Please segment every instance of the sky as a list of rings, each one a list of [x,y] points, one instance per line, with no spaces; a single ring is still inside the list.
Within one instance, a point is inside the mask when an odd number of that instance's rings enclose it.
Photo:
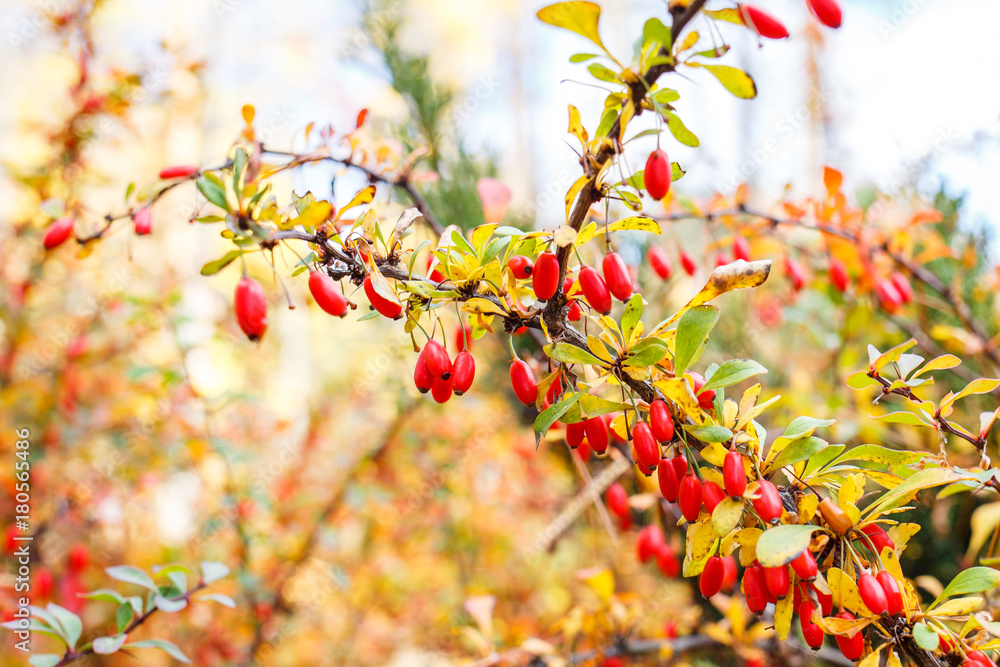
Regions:
[[[663,147],[689,172],[678,188],[700,196],[749,178],[762,202],[780,198],[787,183],[799,195],[818,191],[823,163],[842,169],[849,188],[871,181],[891,193],[921,173],[915,162],[929,157],[929,174],[919,182],[930,192],[943,183],[952,195],[966,195],[965,224],[994,225],[1000,199],[992,179],[1000,170],[1000,55],[993,32],[1000,23],[1000,3],[990,0],[843,0],[844,24],[840,30],[821,29],[818,56],[824,131],[817,134],[809,124],[808,31],[817,29],[802,0],[757,0],[788,25],[792,39],[760,45],[742,28],[726,29],[734,48],[722,62],[742,67],[756,77],[760,96],[752,101],[736,100],[704,72],[693,71],[668,83],[681,92],[676,111],[702,141],[696,150],[679,145],[666,134]],[[363,106],[376,115],[399,119],[406,109],[385,84],[383,72],[360,25],[360,3],[354,1],[278,3],[268,0],[187,0],[151,6],[136,0],[109,0],[97,27],[105,59],[156,74],[171,63],[159,46],[164,42],[185,58],[205,60],[205,89],[198,94],[198,126],[181,131],[169,149],[180,159],[209,163],[222,158],[240,128],[239,108],[247,102],[257,105],[259,121],[275,145],[289,145],[310,120],[345,127]],[[566,104],[580,107],[585,124],[594,129],[605,92],[591,87],[584,67],[567,62],[572,53],[592,50],[584,38],[542,24],[533,15],[543,3],[520,0],[412,0],[406,6],[408,48],[429,53],[435,75],[460,88],[457,118],[470,145],[496,156],[518,203],[538,203],[542,224],[558,224],[562,197],[578,167],[566,141]],[[27,104],[45,102],[32,64],[47,47],[34,38],[15,47],[11,36],[24,32],[26,23],[69,0],[6,2],[0,10],[0,48],[6,50],[0,84],[10,95],[0,109],[0,158],[18,153],[18,125]],[[601,30],[608,48],[626,58],[647,17],[665,14],[662,1],[626,0],[605,4]],[[329,175],[316,172],[297,181],[297,188],[323,189]],[[642,162],[653,139],[636,141],[627,157],[632,166]],[[640,126],[654,127],[649,114]]]

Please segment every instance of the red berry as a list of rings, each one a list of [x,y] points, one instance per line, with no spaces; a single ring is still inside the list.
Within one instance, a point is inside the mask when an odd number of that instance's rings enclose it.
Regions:
[[[724,566],[721,559],[717,556],[712,556],[708,559],[699,579],[699,589],[703,597],[708,598],[712,597],[721,590],[722,580],[724,576]]]
[[[816,578],[818,570],[816,562],[811,552],[807,549],[791,562],[791,567],[799,578],[806,581],[811,581]]]
[[[721,557],[724,568],[724,573],[721,590],[728,593],[733,591],[738,577],[738,571],[736,561],[732,556]]]
[[[679,504],[682,514],[687,521],[692,522],[698,519],[702,504],[701,482],[695,475],[689,474],[682,479],[679,494]]]
[[[569,447],[576,450],[583,442],[585,435],[585,431],[584,422],[578,422],[574,423],[566,424],[566,440]]]
[[[747,478],[742,455],[733,447],[726,455],[723,465],[723,472],[724,484],[726,492],[730,497],[735,499],[740,498],[744,495],[747,485]]]
[[[679,256],[682,267],[689,276],[693,276],[697,269],[697,265],[694,259],[685,251],[681,250]]]
[[[880,555],[886,546],[895,551],[895,544],[882,527],[875,523],[871,523],[861,528],[861,532],[865,534],[873,544],[878,553],[873,555]],[[862,540],[862,544],[868,547],[867,541]]]
[[[363,285],[364,290],[373,308],[385,317],[392,319],[397,319],[401,317],[403,308],[401,304],[386,298],[376,291],[371,278],[370,274],[365,277]]]
[[[440,266],[440,263],[435,255],[431,254],[428,254],[426,264],[426,269],[428,273],[428,278],[437,283],[445,282],[446,278],[437,267]]]
[[[542,252],[536,260],[531,276],[533,290],[538,300],[546,301],[554,296],[558,288],[559,276],[559,267],[557,258],[554,254],[547,252]]]
[[[450,378],[452,373],[453,367],[452,361],[443,345],[435,339],[430,339],[425,346],[427,364],[430,371],[435,377],[446,380]]]
[[[572,299],[569,305],[568,318],[571,321],[579,321],[582,317],[582,310],[579,304],[579,301],[575,299]]]
[[[645,189],[654,200],[659,200],[666,196],[670,188],[672,176],[672,166],[666,153],[661,150],[656,150],[649,155],[646,162],[644,174]]]
[[[759,481],[757,493],[758,497],[753,499],[753,506],[758,515],[765,523],[774,524],[781,518],[783,509],[780,497],[776,487],[771,482],[763,479]]]
[[[521,255],[515,255],[510,258],[507,263],[508,268],[512,271],[516,278],[521,280],[529,278],[532,274],[534,265],[528,257]]]
[[[678,499],[680,481],[676,474],[676,471],[671,461],[663,457],[659,462],[657,468],[657,472],[659,487],[662,495],[668,502],[676,502]]]
[[[799,292],[805,285],[806,280],[804,268],[795,257],[787,256],[785,262],[785,268],[788,276],[792,283],[794,291]]]
[[[759,614],[764,611],[768,603],[766,583],[763,568],[755,564],[744,570],[743,584],[742,586],[748,608],[753,614]]]
[[[586,436],[588,442],[593,449],[598,452],[602,452],[606,451],[609,443],[609,423],[601,416],[595,416],[584,421],[583,423]]]
[[[588,443],[584,441],[576,451],[577,454],[581,461],[586,462],[590,460],[592,454],[592,450]]]
[[[664,636],[669,639],[677,639],[677,631],[676,624],[672,621],[665,621],[663,626]]]
[[[693,382],[693,390],[698,399],[700,407],[704,410],[712,410],[716,393],[714,389],[710,389],[705,391],[701,391],[701,387],[705,385],[707,381],[705,377],[697,373],[691,372],[690,375]]]
[[[719,485],[712,481],[706,481],[702,487],[702,501],[706,510],[709,514],[713,514],[716,507],[725,497],[725,493]]]
[[[434,375],[430,371],[427,365],[426,356],[426,346],[418,356],[416,365],[414,371],[414,384],[420,393],[425,394],[432,389],[435,379]]]
[[[751,251],[748,239],[744,236],[739,234],[734,238],[733,247],[733,254],[736,259],[751,262]]]
[[[590,267],[584,267],[581,271],[579,277],[580,284],[587,301],[593,309],[603,314],[610,313],[612,305],[611,294],[604,280],[597,271]]]
[[[770,39],[783,39],[789,37],[789,33],[783,24],[766,12],[752,5],[743,5],[744,21],[761,36]]]
[[[612,415],[608,414],[601,417],[604,422],[607,429],[608,437],[599,442],[595,443],[589,441],[589,433],[588,436],[588,444],[597,454],[602,454],[606,451],[611,438],[614,433],[611,428],[611,424],[613,420]]]
[[[798,608],[798,611],[802,633],[807,645],[814,650],[818,650],[822,646],[825,634],[822,629],[813,621],[812,617],[815,610],[815,604],[810,600],[804,600]]]
[[[660,458],[660,450],[658,445],[655,441],[648,423],[644,422],[638,422],[634,427],[632,432],[636,461],[640,469],[644,474],[648,475],[655,469]]]
[[[70,549],[68,555],[68,567],[71,571],[78,572],[82,571],[89,565],[90,559],[90,553],[86,546],[82,544],[75,544]]]
[[[842,653],[847,659],[855,661],[859,659],[864,651],[864,639],[863,632],[859,630],[854,636],[849,638],[845,635],[837,635],[836,640],[838,647]],[[854,620],[855,617],[848,611],[842,611],[835,616],[838,618],[848,620]]]
[[[901,590],[895,578],[887,570],[882,570],[876,575],[876,579],[880,585],[885,595],[887,602],[887,610],[890,615],[897,615],[902,614],[905,610],[904,602]]]
[[[147,235],[151,233],[152,229],[152,225],[151,210],[149,206],[141,208],[133,213],[132,218],[136,235]]]
[[[627,494],[623,486],[619,483],[613,483],[606,491],[605,499],[608,509],[614,514],[619,517],[628,516],[630,513]]]
[[[462,325],[455,329],[454,340],[454,346],[456,350],[460,350],[467,349],[471,351],[473,343],[472,333],[473,333],[472,327],[468,325]]]
[[[537,396],[537,386],[532,371],[525,361],[519,359],[512,362],[510,369],[510,378],[516,397],[525,405],[532,405],[536,402]]]
[[[768,590],[776,599],[781,600],[789,593],[790,585],[789,566],[783,565],[774,567],[763,567],[765,582]]]
[[[52,573],[48,568],[41,567],[36,569],[33,575],[33,592],[37,594],[39,598],[49,598],[53,592],[55,583],[54,577]]]
[[[653,435],[658,442],[665,443],[673,440],[674,430],[674,424],[667,405],[665,401],[658,399],[650,403],[649,412],[649,419]]]
[[[177,178],[185,178],[198,173],[199,169],[198,167],[189,165],[178,165],[165,168],[159,173],[159,178],[162,180],[167,180]]]
[[[716,256],[715,261],[715,265],[717,268],[723,266],[730,263],[730,260],[726,254],[722,252],[718,252]]]
[[[893,273],[889,278],[899,294],[903,305],[907,304],[911,302],[913,297],[913,289],[909,280],[905,275],[898,271]]]
[[[651,525],[646,527],[639,531],[636,544],[637,555],[641,563],[645,563],[658,555],[660,549],[664,544],[664,537],[662,531],[658,525]]]
[[[829,263],[829,276],[831,283],[837,290],[843,293],[847,290],[849,284],[849,280],[847,268],[843,261],[836,257],[831,257]]]
[[[889,279],[883,278],[877,278],[875,286],[876,294],[883,309],[890,313],[895,313],[903,304],[903,299],[896,287]]]
[[[632,280],[627,266],[622,258],[617,253],[611,252],[602,259],[602,269],[605,281],[611,294],[617,299],[621,301],[627,301],[632,295]]]
[[[678,482],[683,479],[687,472],[688,463],[686,456],[682,453],[678,453],[671,461],[675,471]]]
[[[475,361],[473,355],[466,350],[459,353],[454,360],[451,379],[453,392],[460,397],[470,389],[475,377]]]
[[[832,594],[823,593],[813,585],[813,590],[816,595],[821,607],[822,616],[827,617],[832,613],[833,603]]]
[[[675,578],[680,575],[681,569],[681,565],[676,554],[670,545],[665,542],[660,547],[657,556],[657,565],[663,575],[669,578]]]
[[[311,270],[309,275],[308,286],[311,294],[320,308],[329,314],[338,317],[342,317],[346,315],[348,305],[336,282],[326,272]]]
[[[267,328],[267,308],[266,297],[262,287],[256,280],[247,276],[243,276],[236,287],[234,301],[234,308],[238,323],[241,329],[251,341],[259,341],[264,335]]]
[[[449,379],[435,378],[431,391],[432,396],[437,403],[442,404],[446,402],[451,398],[453,390],[452,381]]]
[[[974,650],[968,652],[966,656],[967,660],[966,664],[972,665],[976,665],[976,667],[996,667],[996,664],[988,657],[986,653],[980,650]]]
[[[60,245],[70,238],[73,233],[74,220],[68,217],[58,219],[51,224],[47,230],[43,238],[43,244],[46,249],[52,249]]]
[[[858,591],[862,600],[865,605],[873,614],[878,615],[887,613],[888,609],[888,602],[884,590],[876,578],[872,574],[864,573],[857,579]]]
[[[826,26],[832,28],[840,28],[842,21],[842,14],[841,9],[836,0],[807,0],[807,5],[819,21]]]
[[[672,266],[666,251],[657,246],[650,246],[647,251],[647,260],[650,266],[653,270],[661,279],[665,280],[669,279],[672,273]]]

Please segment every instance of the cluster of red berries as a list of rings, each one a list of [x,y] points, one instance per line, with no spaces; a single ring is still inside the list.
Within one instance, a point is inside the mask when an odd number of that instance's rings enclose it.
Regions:
[[[435,401],[439,403],[446,403],[453,394],[461,396],[470,389],[475,377],[475,359],[467,347],[452,360],[443,344],[435,339],[430,339],[419,354],[414,372],[414,382],[418,390],[422,393],[430,392]],[[465,328],[461,329],[464,338],[468,339]]]

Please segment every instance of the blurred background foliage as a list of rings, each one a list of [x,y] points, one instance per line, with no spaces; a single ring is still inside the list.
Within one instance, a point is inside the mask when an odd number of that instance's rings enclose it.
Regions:
[[[597,565],[611,567],[636,637],[662,637],[666,620],[679,635],[696,634],[721,613],[691,596],[691,587],[638,565],[629,533],[609,532],[593,504],[567,527],[551,552],[537,553],[540,537],[603,461],[581,469],[555,434],[535,450],[530,421],[507,389],[503,340],[476,341],[480,373],[470,395],[441,407],[414,393],[408,340],[388,322],[334,321],[306,301],[303,280],[288,285],[296,310],[281,313],[281,289],[269,289],[274,323],[265,344],[255,348],[240,335],[228,307],[236,272],[203,279],[197,269],[218,254],[219,241],[188,221],[198,204],[193,188],[179,188],[157,206],[152,239],[116,237],[85,258],[73,248],[43,254],[40,232],[64,208],[92,227],[106,211],[119,211],[126,183],[148,184],[162,165],[218,156],[239,125],[234,103],[226,127],[204,126],[210,95],[220,75],[187,44],[166,43],[123,57],[122,47],[102,39],[137,9],[127,3],[83,2],[49,13],[17,52],[38,78],[13,96],[19,153],[5,155],[0,214],[0,419],[4,433],[31,428],[35,571],[54,575],[46,597],[81,613],[89,629],[113,623],[110,605],[79,600],[75,594],[107,585],[104,566],[224,560],[236,574],[221,586],[239,603],[234,611],[197,605],[180,616],[152,620],[152,631],[171,638],[199,665],[297,664],[323,656],[322,664],[392,665],[451,664],[480,654],[469,598],[496,596],[490,637],[498,648],[584,626],[598,644],[604,602],[576,572]],[[766,230],[753,238],[753,255],[776,260],[771,279],[758,291],[727,296],[705,362],[751,356],[769,368],[763,396],[783,395],[767,422],[774,433],[799,414],[838,419],[829,440],[937,451],[935,434],[871,421],[868,415],[893,409],[844,386],[846,376],[867,366],[866,344],[885,349],[921,330],[931,346],[959,354],[975,377],[999,371],[937,296],[918,290],[915,305],[889,319],[864,295],[838,293],[825,278],[825,251],[816,233],[773,234]],[[402,33],[415,14],[405,6],[381,4],[355,18],[364,38],[339,56],[368,62],[390,89],[378,93],[392,112],[371,108],[368,140],[395,141],[401,154],[420,149],[438,178],[419,187],[443,223],[470,229],[485,220],[476,185],[483,176],[519,181],[506,156],[470,146],[462,134],[466,94]],[[991,337],[997,335],[996,273],[986,230],[959,225],[962,199],[944,191],[920,193],[918,171],[896,192],[859,191],[857,200],[881,203],[876,224],[897,226],[920,210],[942,214],[930,228],[953,252],[925,265],[961,293]],[[947,580],[976,556],[967,527],[982,498],[960,494],[924,500],[914,518],[924,526],[903,559],[904,570]],[[733,238],[732,220],[675,222],[660,243],[695,254],[702,266],[692,279],[680,272],[663,284],[643,265],[638,268],[654,313],[668,314],[686,301]],[[347,196],[357,188],[349,175],[312,170],[303,181],[289,176],[290,187]],[[277,110],[264,124],[279,139],[292,138],[313,118]],[[780,269],[785,254],[798,256],[811,268],[808,288],[795,293]],[[956,421],[972,427],[995,396],[967,399]],[[530,201],[512,209],[505,222],[526,226],[541,224]],[[647,239],[622,236],[618,252],[638,266]],[[82,571],[70,571],[66,556],[74,545],[85,545],[91,561]],[[3,615],[12,612],[12,568],[0,573]],[[975,466],[977,454],[953,438],[953,461]],[[4,526],[9,525],[13,479],[4,469]],[[688,654],[691,664],[724,664],[716,651]],[[352,118],[360,110],[350,99],[338,99],[337,118]],[[631,493],[655,491],[645,479],[624,480]],[[957,374],[934,389],[936,396],[965,384]],[[988,537],[993,527],[986,512],[970,524]],[[241,11],[239,3],[219,4],[220,17]],[[5,647],[0,665],[23,664]],[[267,278],[268,266],[255,260],[251,271]],[[144,664],[168,664],[163,656],[143,656]],[[400,205],[380,197],[376,205],[388,211]],[[0,448],[10,460],[12,443],[6,436]],[[105,664],[130,664],[123,655]]]

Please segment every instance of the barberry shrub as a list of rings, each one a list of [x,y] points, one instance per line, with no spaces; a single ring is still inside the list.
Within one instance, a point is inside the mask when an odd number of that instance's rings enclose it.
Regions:
[[[368,112],[346,134],[305,132],[309,149],[298,154],[266,146],[256,138],[253,107],[242,109],[246,126],[225,163],[207,168],[164,166],[159,182],[129,198],[127,214],[108,216],[101,229],[77,242],[95,244],[121,221],[132,220],[138,235],[150,233],[151,208],[164,193],[190,180],[208,203],[196,222],[216,226],[233,248],[201,270],[208,277],[238,263],[244,270],[233,302],[236,320],[249,341],[266,345],[267,299],[263,285],[247,273],[246,258],[255,252],[291,258],[288,279],[308,272],[309,289],[322,310],[340,318],[356,305],[344,296],[359,287],[369,306],[358,319],[391,319],[408,335],[415,352],[413,383],[439,403],[476,391],[472,341],[488,334],[507,338],[510,388],[519,402],[533,409],[536,443],[560,442],[551,432],[563,432],[570,448],[609,461],[631,460],[636,487],[654,474],[663,502],[632,504],[625,486],[607,480],[605,501],[623,531],[639,522],[636,555],[666,576],[696,579],[697,590],[727,614],[731,643],[743,642],[754,613],[782,640],[818,649],[828,635],[846,659],[864,664],[990,664],[989,652],[1000,645],[1000,627],[984,609],[984,595],[1000,584],[1000,572],[986,565],[966,568],[927,601],[918,591],[917,573],[904,573],[900,560],[920,526],[904,519],[919,493],[935,488],[950,494],[1000,490],[985,449],[1000,409],[985,413],[976,427],[951,420],[957,402],[998,390],[1000,379],[976,378],[939,398],[925,392],[934,379],[959,366],[959,358],[948,353],[929,359],[913,352],[916,338],[883,351],[869,345],[869,364],[846,379],[850,389],[903,406],[877,420],[932,431],[941,444],[933,454],[865,443],[851,448],[823,439],[834,420],[821,416],[797,415],[768,437],[767,423],[778,396],[761,401],[764,386],[747,382],[769,372],[758,360],[736,357],[705,364],[702,355],[723,314],[716,300],[738,290],[758,288],[771,277],[772,261],[753,247],[755,237],[782,225],[808,228],[832,237],[823,270],[837,293],[856,292],[889,317],[907,308],[926,290],[947,294],[949,289],[911,253],[888,240],[878,246],[855,225],[865,211],[850,206],[835,168],[824,171],[827,200],[781,204],[785,218],[749,210],[743,188],[702,208],[675,195],[685,170],[668,160],[669,140],[695,147],[699,142],[672,105],[681,95],[667,85],[671,76],[711,77],[739,99],[753,99],[757,91],[753,77],[727,62],[728,44],[717,41],[731,25],[770,40],[791,36],[782,21],[760,7],[693,0],[669,3],[669,16],[648,19],[627,66],[608,51],[599,35],[600,6],[576,0],[541,8],[539,19],[588,39],[590,51],[570,58],[610,91],[596,128],[585,128],[578,108],[568,107],[568,129],[584,170],[566,191],[566,224],[530,232],[504,223],[502,214],[468,231],[442,223],[418,187],[427,171],[419,150],[393,164],[374,163],[359,134]],[[366,173],[371,182],[342,207],[309,192],[282,206],[273,175],[319,162],[330,162]],[[685,217],[732,225],[731,253],[720,247],[704,267],[686,250],[658,242],[666,223]],[[701,289],[678,310],[651,314],[650,289],[671,278],[673,253],[688,276],[704,276]],[[402,191],[412,205],[394,219],[382,219],[371,205],[380,186]],[[814,273],[789,251],[780,262],[793,295],[809,287]],[[643,234],[649,270],[635,276],[615,246]],[[608,570],[585,576],[613,616],[618,599]],[[825,28],[838,28],[843,17],[836,1],[804,2]],[[58,218],[42,240],[50,252],[72,237],[73,219]],[[971,466],[950,463],[948,447],[957,438],[981,455]],[[656,151],[633,155],[629,140],[656,133]],[[632,650],[621,641],[594,650],[606,663]],[[985,339],[982,327],[959,305],[955,313],[974,337]],[[458,312],[460,345],[448,340],[444,319]],[[750,644],[736,652],[749,663],[760,653]],[[700,32],[691,27],[696,19],[711,26]],[[536,645],[539,661],[553,657]]]

